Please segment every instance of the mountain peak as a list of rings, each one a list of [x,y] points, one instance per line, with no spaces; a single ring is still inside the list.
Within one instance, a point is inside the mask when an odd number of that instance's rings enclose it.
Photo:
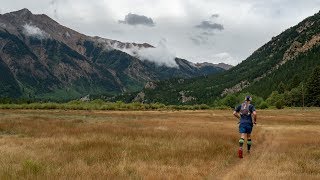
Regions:
[[[11,12],[8,14],[13,14],[21,16],[30,15],[32,15],[32,12],[26,8],[23,8],[23,9],[16,11]]]

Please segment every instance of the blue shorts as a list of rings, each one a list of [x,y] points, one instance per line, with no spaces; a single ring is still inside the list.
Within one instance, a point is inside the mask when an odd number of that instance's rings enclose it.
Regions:
[[[242,133],[251,134],[253,125],[252,124],[244,123],[240,123],[239,128],[239,133]]]

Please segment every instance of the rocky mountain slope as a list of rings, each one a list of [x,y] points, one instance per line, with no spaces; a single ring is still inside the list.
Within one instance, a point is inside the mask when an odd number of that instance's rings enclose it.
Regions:
[[[33,98],[68,99],[77,98],[89,94],[116,94],[124,92],[141,90],[146,82],[166,79],[175,77],[184,78],[189,78],[224,71],[223,67],[213,66],[203,66],[199,67],[192,63],[186,60],[175,58],[176,66],[172,67],[163,65],[159,65],[147,60],[141,60],[136,52],[142,49],[155,48],[148,44],[126,43],[98,37],[91,37],[77,32],[71,29],[61,25],[46,15],[34,15],[27,9],[23,9],[18,11],[0,15],[0,93],[0,97],[20,97]]]
[[[230,94],[241,92],[248,92],[266,98],[274,91],[289,91],[306,82],[311,73],[315,67],[320,65],[320,12],[307,18],[295,26],[288,29],[279,35],[273,38],[267,43],[258,49],[250,56],[238,65],[220,74],[184,80],[169,80],[157,82],[152,89],[146,87],[142,92],[144,95],[143,102],[160,102],[168,104],[201,103],[211,104],[216,100]]]

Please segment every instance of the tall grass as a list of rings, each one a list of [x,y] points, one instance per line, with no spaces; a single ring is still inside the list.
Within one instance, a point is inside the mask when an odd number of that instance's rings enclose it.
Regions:
[[[233,151],[234,142],[236,142],[236,134],[232,130],[232,126],[227,125],[223,131],[222,125],[210,123],[211,114],[203,113],[195,114],[189,111],[185,112],[165,112],[155,111],[151,112],[131,111],[124,112],[120,111],[107,112],[67,111],[12,110],[8,111],[1,110],[0,129],[4,133],[0,139],[0,179],[7,179],[99,179],[156,179],[165,178],[172,179],[201,178],[220,171],[235,160]],[[5,132],[14,132],[14,134],[5,134]],[[220,121],[228,119],[219,117]]]
[[[253,142],[251,154],[245,154],[243,159],[239,159],[236,154],[238,146],[238,126],[230,110],[186,111],[113,111],[33,110],[1,110],[0,111],[0,179],[320,179],[319,165],[320,161],[320,113],[319,109],[310,109],[306,110],[296,109],[258,111],[258,125],[254,127],[252,136]],[[69,104],[77,105],[78,101]]]

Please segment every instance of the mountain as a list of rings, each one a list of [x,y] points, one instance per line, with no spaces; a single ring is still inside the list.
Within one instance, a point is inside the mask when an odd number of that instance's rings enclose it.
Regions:
[[[77,98],[89,94],[106,94],[113,95],[125,92],[136,91],[141,90],[147,82],[167,79],[172,78],[190,78],[224,71],[223,68],[216,66],[208,66],[198,67],[194,64],[186,60],[177,58],[173,59],[174,65],[170,66],[162,64],[158,64],[140,56],[139,51],[153,49],[152,45],[145,43],[141,44],[135,43],[124,43],[119,41],[97,37],[91,37],[77,32],[60,24],[44,14],[37,15],[33,14],[27,9],[17,11],[0,15],[0,70],[1,75],[0,80],[0,97],[12,97],[17,98],[21,97],[30,98],[68,99]]]
[[[232,68],[233,66],[228,64],[222,63],[215,64],[206,62],[202,63],[197,63],[194,65],[200,68],[215,67],[219,67],[223,69],[228,70]]]
[[[212,68],[216,68],[217,67],[221,68],[225,70],[228,70],[234,66],[230,65],[224,63],[214,64],[206,62],[203,63],[196,63],[195,66],[197,67],[203,72],[207,74],[212,74],[210,73],[212,70]]]
[[[212,104],[216,100],[230,94],[243,92],[247,92],[261,97],[266,98],[274,91],[290,91],[295,88],[306,82],[314,68],[320,65],[320,12],[307,18],[298,24],[286,30],[279,35],[273,38],[267,43],[258,49],[250,56],[245,60],[236,66],[222,73],[216,75],[212,75],[183,80],[177,79],[172,79],[158,82],[153,85],[153,88],[146,88],[139,94],[143,93],[143,102],[161,102],[167,104],[190,104],[201,103]]]

